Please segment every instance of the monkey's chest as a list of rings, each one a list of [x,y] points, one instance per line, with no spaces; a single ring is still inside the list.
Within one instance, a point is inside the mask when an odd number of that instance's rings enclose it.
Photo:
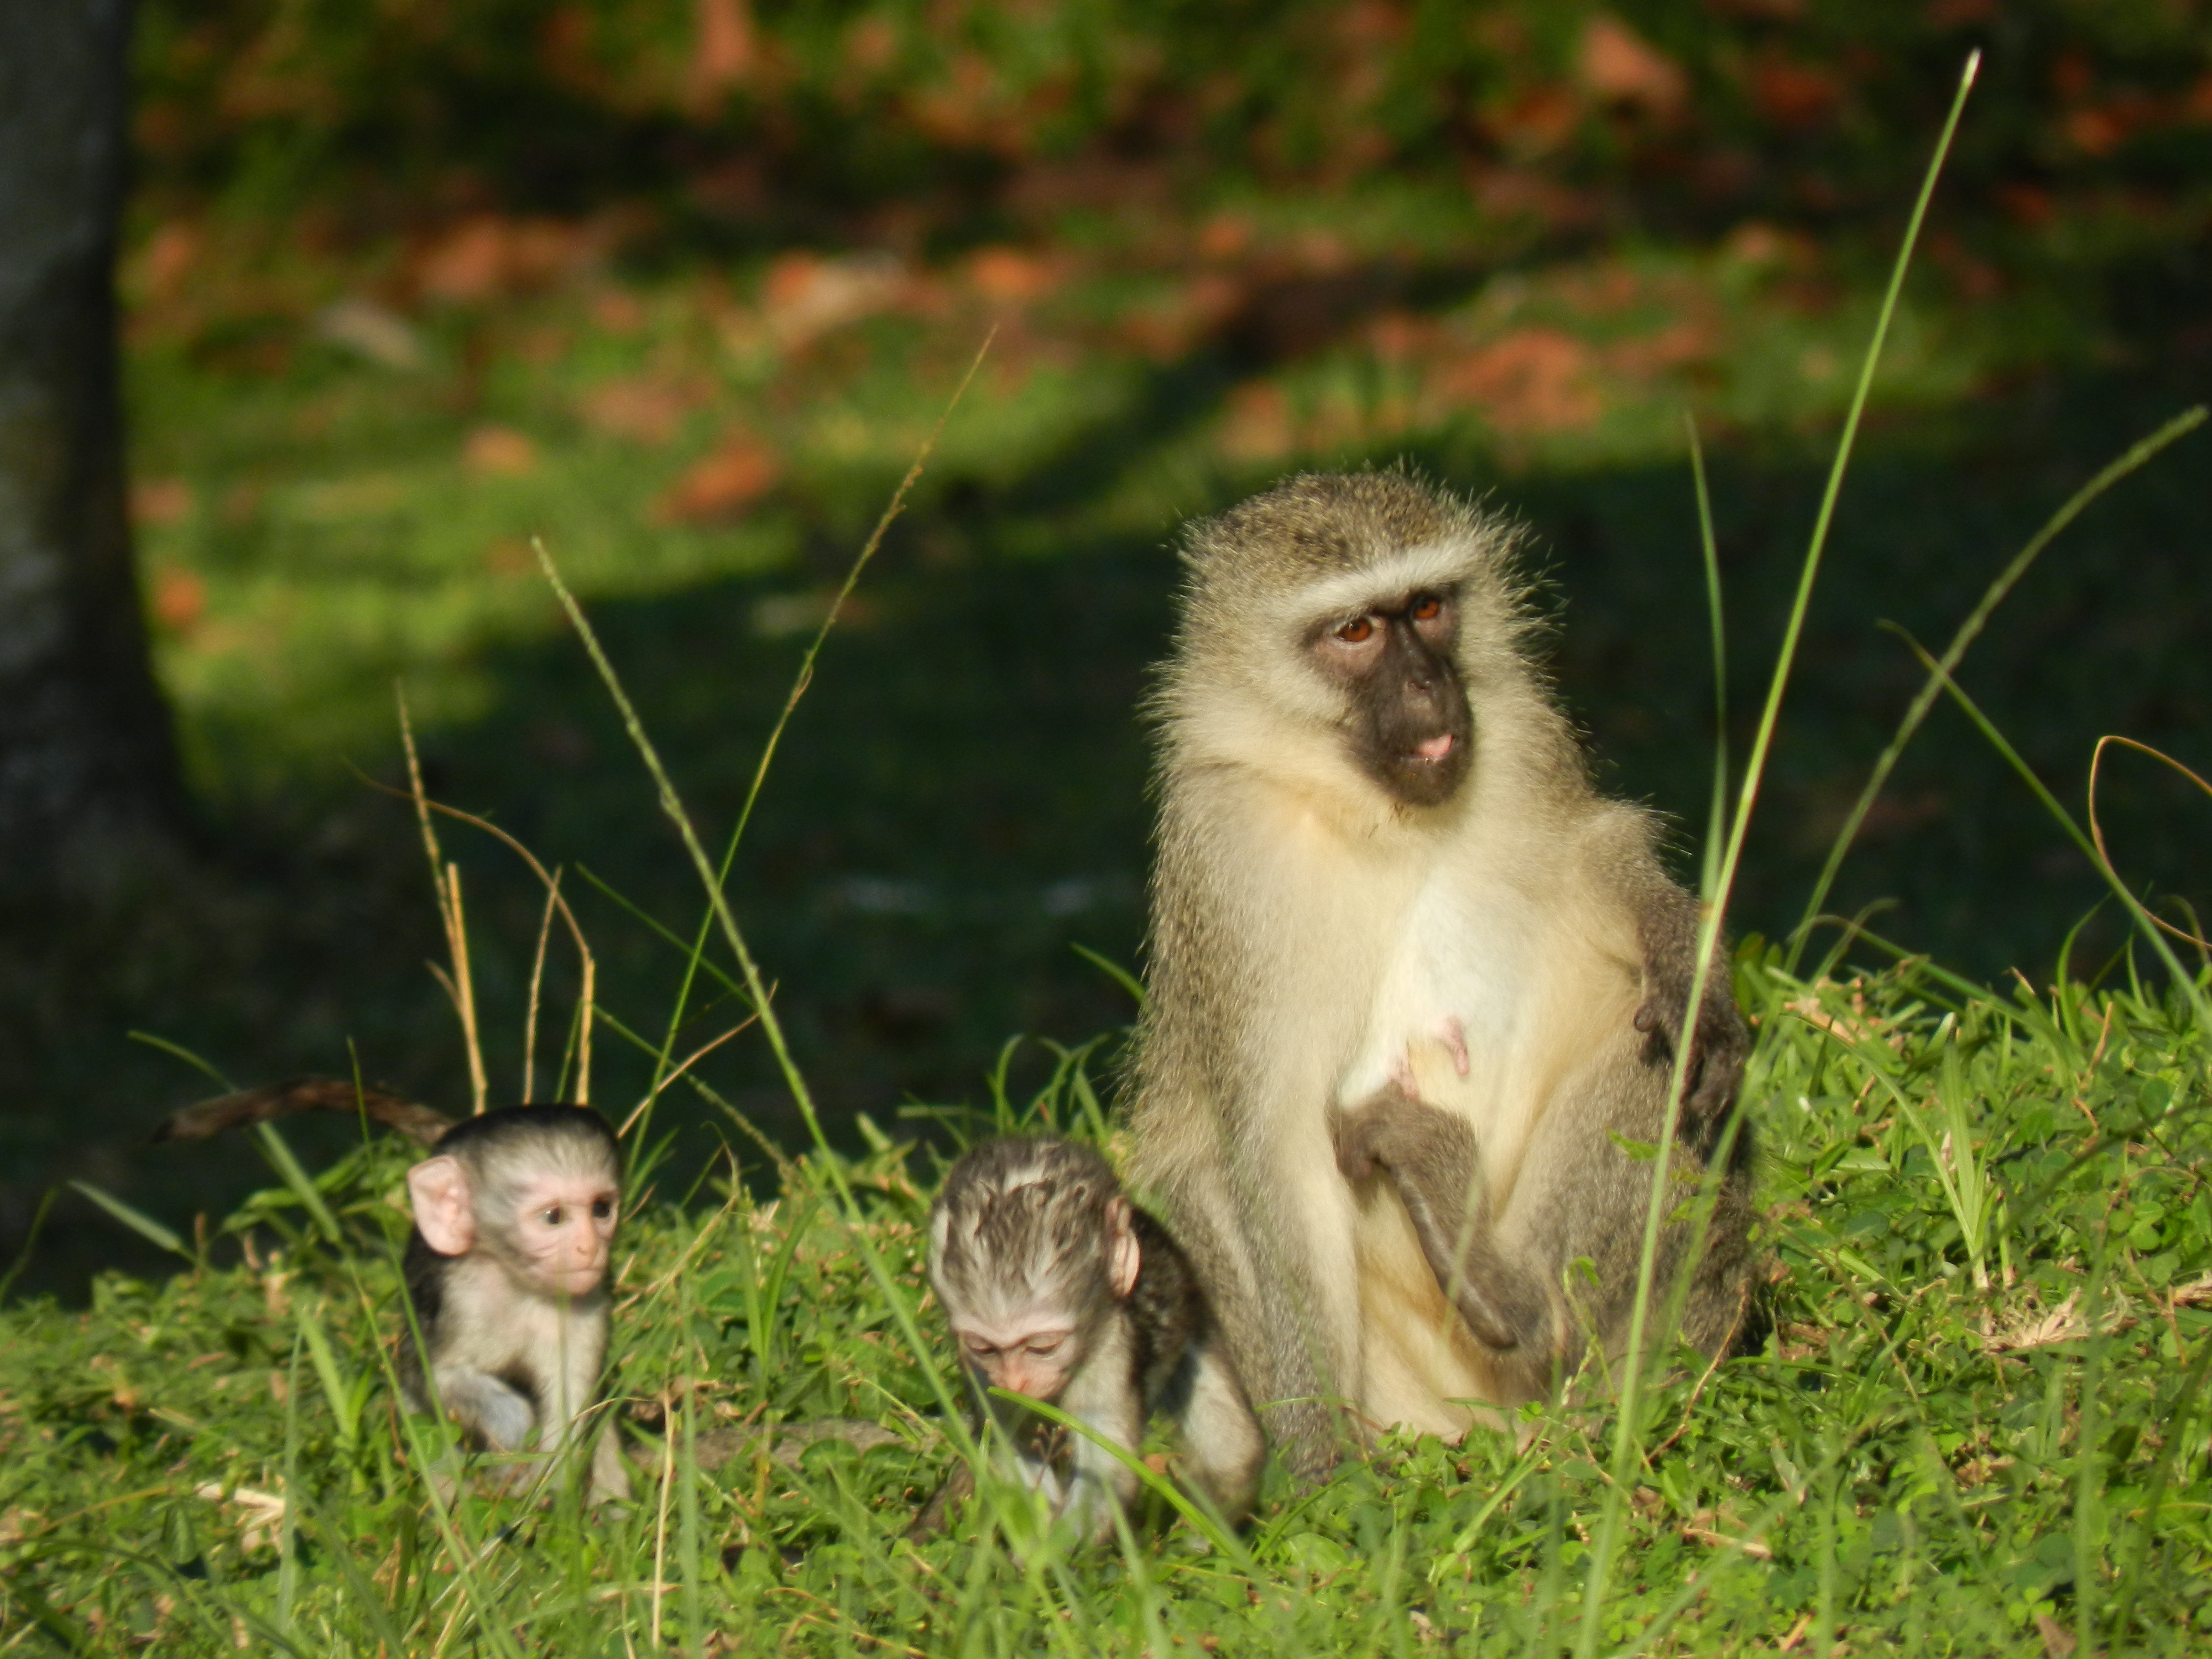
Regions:
[[[589,1324],[570,1310],[542,1297],[517,1295],[473,1274],[465,1284],[456,1285],[444,1322],[448,1340],[441,1360],[507,1379],[543,1401],[554,1393],[564,1370],[579,1364],[596,1364],[597,1349]]]
[[[1468,890],[1435,883],[1423,889],[1404,915],[1372,988],[1360,1037],[1334,1092],[1337,1105],[1353,1111],[1380,1092],[1391,1088],[1468,1118],[1486,1146],[1517,1116],[1516,1092],[1543,981],[1541,930],[1528,901],[1509,890]]]

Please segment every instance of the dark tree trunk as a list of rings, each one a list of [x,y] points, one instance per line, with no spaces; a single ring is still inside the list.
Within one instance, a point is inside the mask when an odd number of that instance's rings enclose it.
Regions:
[[[180,822],[182,793],[170,718],[151,674],[127,518],[113,273],[126,167],[125,119],[131,0],[0,0],[0,884],[84,880],[110,887],[142,851],[163,842]]]

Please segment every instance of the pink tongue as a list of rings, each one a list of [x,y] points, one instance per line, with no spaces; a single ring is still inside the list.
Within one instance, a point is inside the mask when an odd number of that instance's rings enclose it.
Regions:
[[[1416,753],[1423,758],[1441,758],[1449,754],[1455,738],[1449,733],[1424,741],[1417,746]]]

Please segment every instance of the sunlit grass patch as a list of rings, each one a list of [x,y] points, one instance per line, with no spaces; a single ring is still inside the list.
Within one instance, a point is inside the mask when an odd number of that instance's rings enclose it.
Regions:
[[[640,1497],[599,1519],[472,1498],[441,1538],[398,1431],[384,1354],[394,1336],[400,1146],[368,1146],[317,1180],[344,1234],[333,1248],[283,1188],[256,1201],[252,1260],[151,1285],[108,1278],[84,1313],[19,1305],[0,1318],[1,1617],[36,1648],[72,1632],[102,1652],[151,1635],[169,1652],[227,1652],[235,1633],[325,1653],[372,1652],[390,1629],[412,1650],[592,1651],[659,1634],[678,1652],[781,1642],[805,1653],[1137,1651],[1158,1638],[1226,1652],[1516,1650],[1571,1626],[1598,1507],[1605,1413],[1529,1413],[1515,1435],[1478,1431],[1463,1448],[1401,1435],[1315,1494],[1272,1484],[1239,1566],[1161,1514],[1133,1558],[1107,1546],[1060,1563],[1008,1557],[995,1526],[915,1547],[900,1535],[953,1455],[922,1365],[948,1363],[932,1327],[927,1361],[908,1350],[817,1153],[797,1161],[771,1200],[718,1176],[688,1209],[661,1190],[618,1241],[617,1399]],[[1711,1654],[1802,1646],[1816,1629],[1853,1651],[2043,1651],[2051,1627],[2153,1652],[2187,1652],[2212,1633],[2212,1504],[2201,1358],[2212,1337],[2212,1228],[2204,1039],[2182,1000],[2126,991],[1976,992],[1912,964],[1836,981],[1793,979],[1757,945],[1739,958],[1738,985],[1758,1018],[1768,1334],[1757,1352],[1664,1382],[1602,1619],[1605,1651]],[[890,1141],[839,1170],[866,1240],[910,1306],[921,1297],[919,1226],[938,1160]],[[1878,1079],[1932,1106],[1956,1072],[1975,1158],[1997,1194],[1984,1290],[1929,1145]],[[859,1419],[889,1430],[865,1449],[831,1437],[776,1451],[775,1423]],[[1008,1120],[1091,1133],[1066,1078],[1042,1103],[1012,1102]]]
[[[1705,248],[1650,244],[1516,264],[1505,245],[1443,234],[1462,219],[1417,191],[1364,201],[1341,222],[1269,197],[1043,247],[988,246],[931,263],[882,252],[789,252],[739,266],[626,270],[612,230],[479,217],[422,247],[314,253],[235,218],[159,232],[134,263],[132,387],[141,539],[161,665],[208,782],[255,793],[373,750],[393,675],[405,674],[431,726],[481,718],[498,693],[477,665],[487,648],[543,636],[552,617],[526,553],[531,534],[555,534],[580,591],[592,598],[653,596],[781,569],[859,534],[986,331],[998,329],[993,356],[925,490],[959,489],[994,547],[1037,556],[1099,536],[1165,537],[1176,520],[1286,468],[1421,450],[1473,476],[1568,474],[1673,458],[1686,405],[1717,433],[1820,433],[1842,413],[1875,294],[1802,236],[1754,223]],[[2008,360],[2002,305],[1961,309],[1931,293],[1899,310],[1879,406],[1894,411],[1950,404]]]

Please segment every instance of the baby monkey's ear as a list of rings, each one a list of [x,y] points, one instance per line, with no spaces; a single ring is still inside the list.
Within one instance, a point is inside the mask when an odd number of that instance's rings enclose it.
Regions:
[[[442,1255],[464,1255],[474,1246],[476,1230],[468,1178],[458,1158],[443,1154],[412,1166],[406,1176],[416,1225],[432,1249]]]
[[[1130,1206],[1126,1197],[1115,1196],[1107,1206],[1108,1261],[1114,1294],[1117,1299],[1126,1299],[1132,1291],[1141,1266],[1141,1251],[1132,1224]]]

